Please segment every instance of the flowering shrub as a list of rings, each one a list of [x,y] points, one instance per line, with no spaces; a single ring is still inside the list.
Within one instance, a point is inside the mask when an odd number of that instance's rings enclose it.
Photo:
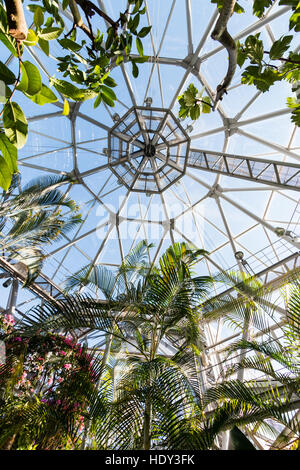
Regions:
[[[76,443],[84,428],[85,415],[87,411],[89,394],[94,391],[97,380],[97,374],[94,367],[93,357],[88,354],[87,350],[70,335],[52,334],[53,333],[26,335],[15,328],[15,321],[11,315],[3,315],[0,320],[0,327],[2,331],[6,349],[6,363],[0,366],[0,394],[6,397],[0,405],[4,411],[4,418],[0,427],[0,436],[3,436],[2,429],[10,423],[15,412],[19,425],[17,435],[14,440],[13,448],[24,448],[24,442],[24,437],[28,442],[28,434],[32,438],[25,446],[30,449],[35,441],[34,448],[64,448],[68,444],[68,448],[76,448]],[[43,424],[43,431],[36,430],[36,436],[33,429],[30,430],[25,418],[24,424],[20,426],[24,419],[20,417],[29,406],[33,407],[35,413],[38,408],[40,414],[49,416],[49,427],[51,420],[58,421],[51,429],[47,429],[47,422]],[[5,441],[0,437],[0,448],[6,445]],[[10,412],[5,417],[5,409],[9,406]]]

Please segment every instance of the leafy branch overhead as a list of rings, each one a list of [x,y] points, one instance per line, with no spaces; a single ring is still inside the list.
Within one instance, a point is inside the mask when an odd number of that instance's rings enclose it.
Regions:
[[[13,175],[17,170],[17,150],[25,145],[28,134],[28,125],[25,114],[18,103],[17,98],[19,92],[38,105],[58,102],[58,92],[64,99],[64,106],[62,114],[67,115],[69,111],[68,100],[79,101],[94,99],[95,109],[102,102],[112,108],[118,98],[114,90],[117,84],[110,74],[113,68],[121,65],[123,61],[131,62],[133,76],[137,77],[139,73],[138,65],[148,60],[144,53],[143,40],[150,32],[151,26],[139,27],[141,17],[147,11],[143,0],[129,0],[129,9],[120,13],[118,19],[112,19],[94,3],[88,0],[63,0],[62,7],[73,19],[73,27],[67,32],[59,1],[42,0],[26,7],[32,13],[31,28],[27,27],[22,0],[0,0],[0,40],[9,51],[19,62],[17,77],[4,62],[0,61],[0,79],[5,85],[5,94],[1,98],[4,107],[0,112],[2,118],[1,141],[7,140],[15,149],[8,160],[7,153],[0,148],[0,185],[5,191],[9,188]],[[29,60],[22,59],[25,48],[39,47],[48,57],[50,54],[51,41],[59,46],[61,53],[57,54],[58,65],[57,69],[59,76],[49,77],[49,83],[43,83],[39,68]],[[79,39],[78,30],[85,32],[86,39]],[[134,58],[131,54],[133,47],[137,52]],[[102,31],[98,28],[101,19]]]
[[[214,98],[213,110],[217,109],[219,103],[230,90],[230,85],[234,77],[237,65],[242,68],[241,83],[254,86],[263,93],[267,92],[275,83],[283,81],[288,82],[291,86],[291,90],[296,96],[287,98],[287,106],[292,109],[291,120],[300,127],[300,55],[291,49],[291,44],[295,33],[300,31],[300,3],[296,0],[280,0],[278,5],[291,7],[291,15],[289,21],[290,34],[285,35],[274,41],[269,51],[264,45],[260,33],[248,36],[243,44],[238,41],[234,41],[227,30],[227,25],[232,15],[244,13],[243,7],[234,0],[210,0],[216,4],[220,12],[211,37],[221,43],[228,53],[228,65],[227,72],[222,82],[217,86]],[[189,117],[193,120],[198,119],[200,115],[199,109],[196,113],[194,106],[187,106],[183,98],[187,92],[193,89],[190,85],[187,91],[178,97],[180,108],[179,116]],[[274,0],[253,0],[253,14],[261,19],[266,12],[275,2]]]
[[[36,0],[26,5],[28,12],[24,13],[25,5],[21,0],[0,0],[0,42],[18,62],[18,71],[14,73],[6,63],[0,61],[0,79],[5,85],[0,101],[4,104],[0,111],[1,125],[0,129],[2,141],[6,139],[16,150],[8,152],[0,149],[0,186],[7,191],[17,167],[17,150],[25,145],[28,134],[28,126],[26,115],[20,106],[20,94],[40,106],[63,99],[62,114],[69,115],[69,100],[80,102],[93,99],[95,109],[102,103],[113,108],[118,97],[117,84],[111,72],[125,62],[130,63],[133,77],[139,77],[139,65],[149,60],[144,53],[144,39],[150,34],[151,26],[147,24],[145,0],[128,0],[126,11],[120,11],[116,18],[110,17],[96,2],[89,0]],[[300,8],[298,0],[279,0],[279,6],[290,6],[291,15],[289,21],[290,33],[276,40],[270,49],[265,47],[260,36],[249,35],[242,44],[234,40],[230,33],[230,20],[232,15],[244,13],[244,0],[207,0],[218,8],[219,14],[210,37],[221,44],[228,53],[227,70],[215,93],[200,91],[192,84],[178,98],[180,107],[179,118],[197,120],[201,115],[217,109],[219,103],[226,94],[230,94],[230,86],[235,75],[237,65],[242,67],[242,83],[254,86],[265,93],[277,82],[288,82],[294,95],[287,99],[287,105],[291,110],[291,118],[296,125],[300,125],[299,83],[300,65],[300,55],[291,48],[293,35],[300,30]],[[39,68],[29,58],[23,59],[24,50],[36,48],[47,56],[54,57],[57,62],[57,74],[42,79]],[[275,2],[275,0],[253,0],[253,15],[261,18]],[[71,24],[64,21],[65,17],[71,19]]]

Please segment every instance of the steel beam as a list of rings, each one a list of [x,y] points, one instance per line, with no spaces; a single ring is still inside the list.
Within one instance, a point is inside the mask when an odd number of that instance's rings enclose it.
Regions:
[[[300,191],[300,165],[283,162],[279,162],[274,160],[261,159],[245,156],[235,155],[218,152],[205,151],[205,150],[190,149],[187,165],[187,167],[194,168],[215,173],[255,182],[271,185],[285,189]]]

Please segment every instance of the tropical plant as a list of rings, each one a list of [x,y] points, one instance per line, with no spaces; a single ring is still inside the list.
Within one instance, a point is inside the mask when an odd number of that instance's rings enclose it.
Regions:
[[[232,273],[224,274],[233,283],[238,296],[223,295],[218,298],[204,309],[203,317],[208,320],[222,317],[232,325],[242,330],[242,338],[228,347],[228,356],[224,363],[224,370],[219,383],[209,389],[204,398],[205,405],[219,403],[230,411],[227,415],[225,429],[237,424],[253,436],[261,427],[276,437],[278,433],[274,427],[274,422],[279,422],[286,429],[276,439],[271,448],[289,444],[292,438],[299,439],[300,423],[297,411],[300,391],[299,347],[300,329],[300,292],[299,275],[297,271],[284,276],[281,282],[282,295],[281,299],[286,301],[285,321],[278,325],[278,314],[276,317],[276,306],[271,297],[281,287],[273,284],[267,287],[256,278]],[[271,335],[271,329],[277,325],[277,338]],[[230,361],[226,368],[226,360]],[[268,415],[271,420],[266,419]]]
[[[1,254],[7,259],[22,263],[21,267],[26,280],[25,284],[31,282],[39,273],[43,264],[44,248],[47,244],[59,239],[62,235],[73,229],[81,221],[78,209],[73,200],[65,195],[58,187],[67,183],[67,179],[60,177],[43,177],[30,181],[19,194],[16,187],[11,186],[9,191],[3,193],[0,209],[0,244]]]
[[[81,102],[93,98],[95,109],[102,101],[109,106],[114,106],[117,97],[113,89],[117,84],[110,74],[112,68],[119,66],[124,60],[132,62],[132,72],[134,77],[139,76],[138,64],[146,61],[143,50],[142,39],[149,34],[151,26],[139,27],[140,18],[146,11],[143,0],[128,0],[129,7],[115,19],[106,14],[96,3],[88,0],[64,0],[61,6],[59,1],[42,0],[37,3],[28,5],[32,27],[28,29],[22,0],[0,0],[0,40],[19,63],[17,76],[0,60],[0,82],[6,84],[1,98],[4,103],[0,116],[3,120],[0,130],[0,186],[7,191],[13,175],[17,170],[17,150],[23,147],[27,141],[28,127],[26,116],[18,103],[12,99],[20,93],[40,106],[58,101],[58,97],[48,84],[65,99],[62,115],[69,115],[69,100]],[[59,78],[53,76],[47,84],[43,84],[40,72],[34,63],[28,60],[21,60],[25,48],[39,47],[46,56],[50,56],[49,42],[56,42],[59,51],[57,55]],[[63,35],[65,27],[64,15],[71,17],[73,21],[73,27]],[[105,33],[101,32],[95,18],[104,20],[107,26]],[[138,53],[137,57],[133,57],[130,53],[134,43]],[[83,14],[87,23],[82,20]]]
[[[11,315],[4,315],[0,323],[6,350],[6,364],[0,364],[0,411],[1,415],[0,434],[0,448],[8,450],[13,449],[74,449],[84,427],[84,415],[87,408],[89,397],[95,388],[99,371],[97,358],[71,336],[48,333],[28,336],[14,329],[15,323]]]
[[[41,331],[57,330],[63,328],[68,331],[75,329],[101,330],[109,337],[103,357],[107,362],[108,346],[118,350],[117,342],[121,340],[120,346],[131,348],[131,356],[125,360],[129,368],[113,393],[116,400],[106,408],[105,417],[103,413],[103,397],[97,396],[91,410],[92,429],[95,434],[98,446],[111,448],[117,440],[119,447],[131,447],[149,449],[155,432],[166,436],[168,432],[166,425],[156,432],[158,416],[167,410],[162,404],[163,391],[169,390],[169,407],[177,407],[179,413],[184,396],[188,407],[188,396],[195,394],[193,382],[189,377],[190,360],[194,369],[194,350],[200,355],[201,341],[198,307],[205,297],[211,282],[208,276],[192,276],[192,268],[200,256],[206,253],[202,250],[191,250],[184,243],[171,246],[160,260],[158,267],[147,268],[144,260],[140,261],[140,254],[145,252],[146,244],[142,243],[124,262],[115,278],[109,272],[102,268],[97,269],[85,268],[81,276],[78,272],[70,281],[71,286],[86,284],[88,279],[101,288],[107,298],[106,303],[77,295],[75,299],[68,297],[57,305],[35,310],[23,323],[31,331]],[[117,418],[116,410],[130,410],[135,404],[138,408],[128,414],[127,433],[123,432],[125,424]],[[177,350],[172,358],[161,357],[160,349],[167,340]],[[142,413],[138,427],[134,420],[137,412]],[[132,434],[131,426],[136,427],[136,435]],[[98,383],[101,389],[105,380],[104,374],[102,384]],[[167,404],[167,393],[163,402]]]
[[[299,395],[299,363],[295,356],[299,352],[299,283],[294,278],[287,302],[287,324],[283,328],[285,341],[260,342],[248,335],[251,326],[264,335],[268,335],[272,321],[276,320],[270,291],[256,279],[230,272],[225,277],[237,288],[238,296],[234,299],[216,299],[212,302],[206,297],[213,279],[193,274],[193,266],[205,252],[188,248],[185,244],[176,244],[170,247],[154,268],[147,264],[147,246],[144,241],[126,259],[115,275],[101,266],[88,266],[68,280],[68,286],[74,289],[92,285],[105,295],[105,300],[92,298],[85,294],[68,295],[55,304],[46,304],[31,310],[17,328],[27,338],[63,331],[86,335],[90,330],[106,336],[106,346],[100,358],[96,385],[87,396],[88,404],[84,412],[86,428],[76,441],[77,447],[104,449],[219,449],[225,432],[229,432],[229,449],[255,449],[259,444],[255,439],[255,433],[262,429],[275,433],[273,423],[278,422],[287,429],[278,440],[289,443],[299,437],[299,423],[295,409]],[[238,360],[233,361],[214,384],[203,384],[204,364],[204,344],[202,332],[203,322],[223,315],[238,328],[247,326],[242,340],[232,346],[228,354],[248,350]],[[234,376],[251,369],[252,376]],[[264,373],[264,380],[256,376]],[[168,344],[168,354],[163,348]]]

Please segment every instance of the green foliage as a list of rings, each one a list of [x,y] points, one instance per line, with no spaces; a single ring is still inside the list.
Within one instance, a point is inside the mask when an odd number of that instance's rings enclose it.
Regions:
[[[188,88],[182,95],[178,97],[178,101],[180,105],[179,117],[183,119],[189,117],[193,120],[197,120],[200,116],[201,112],[204,113],[210,113],[211,109],[211,101],[208,95],[203,97],[204,88],[200,93],[197,89],[193,84],[190,84]]]
[[[37,276],[41,269],[44,257],[43,246],[61,237],[76,226],[81,221],[75,202],[66,196],[57,188],[69,181],[64,178],[43,177],[24,187],[22,193],[12,196],[9,192],[5,194],[0,206],[0,218],[2,226],[6,229],[0,233],[0,244],[2,255],[20,262],[27,268],[27,278],[24,283],[29,283]],[[14,169],[13,164],[16,165],[16,148],[8,140],[5,135],[0,134],[0,149],[6,157],[5,162],[8,168]],[[10,152],[10,161],[6,155]],[[1,157],[0,164],[5,159]],[[67,214],[62,210],[68,209]]]
[[[276,83],[285,80],[293,85],[300,80],[300,55],[288,50],[293,39],[293,35],[285,35],[274,41],[270,51],[266,51],[260,33],[255,35],[249,35],[245,40],[244,45],[237,41],[237,56],[234,54],[229,55],[229,70],[235,70],[236,64],[243,69],[241,75],[241,83],[254,86],[261,92],[268,92],[271,87]],[[199,119],[201,112],[200,106],[196,106],[196,93],[192,90],[186,90],[178,99],[180,105],[179,116],[184,118],[189,116],[193,119]],[[300,5],[298,0],[280,0],[279,5],[291,6],[292,13],[290,18],[289,29],[296,32],[300,31]],[[275,3],[274,0],[253,0],[253,14],[261,18],[271,6]],[[299,125],[299,111],[297,103],[291,98],[288,98],[288,106],[294,109],[291,115],[291,120],[297,125]],[[218,100],[222,99],[223,95],[219,95],[223,89],[223,81],[218,86],[216,92],[215,105],[211,108],[215,109]],[[223,10],[224,0],[211,0],[211,3],[216,4],[219,10]],[[234,13],[243,13],[244,9],[237,3],[235,2]],[[229,40],[227,35],[221,45],[225,47]],[[245,63],[249,61],[250,65]]]
[[[28,131],[28,126],[26,118],[22,110],[19,105],[15,102],[9,102],[4,105],[3,118],[3,124],[5,133],[8,138],[12,144],[16,146],[17,149],[22,148],[25,144],[27,139]]]
[[[125,259],[117,274],[101,266],[86,266],[70,279],[69,287],[79,289],[84,285],[102,290],[108,302],[101,302],[86,295],[67,296],[55,304],[47,304],[37,307],[18,325],[24,337],[33,338],[41,334],[47,336],[50,330],[68,331],[86,328],[103,333],[112,340],[108,355],[99,367],[98,393],[91,392],[87,397],[89,405],[86,415],[90,424],[87,434],[93,442],[93,448],[110,450],[147,449],[205,450],[217,448],[216,437],[226,430],[230,431],[229,450],[256,450],[248,436],[264,427],[274,432],[270,421],[276,421],[290,429],[289,441],[299,435],[299,422],[293,413],[294,400],[299,398],[299,317],[300,306],[299,282],[292,283],[292,289],[287,289],[287,324],[283,328],[283,341],[239,341],[230,348],[229,355],[241,350],[249,352],[244,358],[225,370],[222,380],[202,390],[198,365],[201,360],[203,346],[199,321],[207,312],[204,307],[211,304],[206,295],[212,280],[204,276],[193,276],[193,267],[206,252],[192,249],[185,244],[174,244],[163,254],[156,267],[148,265],[147,246],[143,241]],[[232,297],[220,307],[218,317],[228,311],[240,315],[242,328],[246,314],[253,327],[264,329],[264,338],[271,333],[265,318],[258,319],[258,309],[262,304],[266,309],[272,292],[257,279],[243,276],[238,273],[226,273],[227,282],[235,284],[240,295],[235,305]],[[171,356],[165,357],[159,353],[159,345],[167,341],[174,345],[176,352]],[[248,369],[254,374],[251,380],[241,381],[231,377],[243,369]],[[254,380],[257,374],[266,376],[266,380]],[[28,447],[34,438],[30,433]]]
[[[14,84],[16,80],[16,78],[14,74],[8,68],[4,63],[0,61],[0,80],[4,81],[7,85]]]
[[[236,1],[234,8],[234,12],[239,14],[244,12],[244,8],[238,3]],[[224,4],[224,0],[211,0],[212,5],[213,4],[217,4],[217,8],[220,9],[222,9]]]
[[[253,14],[261,18],[267,8],[269,8],[274,2],[274,0],[254,0],[253,3]]]
[[[24,61],[21,65],[22,72],[21,79],[19,83],[16,88],[21,91],[31,96],[35,95],[41,91],[42,86],[42,82],[40,73],[38,69],[35,65],[28,61]]]
[[[89,39],[76,42],[77,32],[75,28],[63,37],[64,25],[59,4],[56,0],[40,0],[38,4],[30,4],[26,7],[32,14],[32,25],[23,44],[18,43],[9,34],[6,11],[0,2],[0,40],[19,61],[20,72],[18,79],[4,63],[0,61],[0,80],[3,80],[6,86],[13,85],[13,90],[7,89],[7,100],[2,111],[4,132],[12,144],[17,148],[23,147],[26,142],[28,130],[26,118],[24,113],[16,101],[11,101],[12,95],[19,91],[39,106],[58,101],[57,95],[42,81],[39,69],[29,60],[22,61],[23,45],[30,47],[39,47],[48,57],[50,53],[49,43],[56,41],[64,53],[57,56],[58,64],[58,71],[63,76],[51,77],[49,82],[65,99],[63,114],[68,115],[67,100],[82,101],[89,99],[95,99],[94,106],[99,106],[102,101],[110,107],[114,107],[117,96],[113,89],[117,85],[115,81],[110,75],[112,69],[121,64],[124,60],[132,62],[133,77],[138,77],[138,64],[149,60],[144,54],[142,41],[150,32],[152,26],[146,26],[139,28],[141,17],[146,11],[144,0],[134,0],[129,3],[133,6],[131,13],[126,12],[120,13],[119,20],[110,19],[110,24],[106,31],[90,31],[87,35]],[[12,174],[4,157],[0,160],[0,185],[3,189],[7,189],[11,181]],[[135,58],[130,57],[134,37],[139,57]],[[83,17],[99,13],[96,6],[94,11],[85,11]],[[62,6],[64,11],[69,8],[69,0],[64,0]]]
[[[248,36],[245,41],[244,45],[238,42],[238,49],[237,64],[242,68],[248,59],[251,65],[244,68],[242,74],[241,83],[249,85],[254,85],[260,92],[266,92],[276,83],[284,80],[292,84],[292,91],[297,91],[297,84],[300,78],[300,55],[288,50],[293,37],[292,35],[283,36],[276,40],[269,51],[264,50],[264,46],[259,34]],[[292,122],[299,126],[299,110],[298,101],[293,98],[288,98],[288,106],[293,109],[291,117]],[[282,65],[277,65],[279,60]],[[288,52],[288,54],[285,58],[284,56]],[[269,59],[267,62],[267,55]]]
[[[284,36],[282,37],[278,40],[274,42],[270,50],[269,56],[271,60],[274,60],[282,58],[284,53],[289,49],[290,43],[292,41],[293,37],[292,35],[288,36]]]
[[[296,98],[287,98],[287,103],[288,107],[292,109],[292,118],[291,116],[292,122],[293,122],[298,126],[300,127],[300,105],[299,100],[296,100]]]
[[[248,66],[242,74],[242,83],[250,85],[254,84],[258,90],[264,92],[268,91],[273,84],[277,81],[280,81],[282,78],[282,74],[270,67],[266,67],[263,71],[260,66]]]

